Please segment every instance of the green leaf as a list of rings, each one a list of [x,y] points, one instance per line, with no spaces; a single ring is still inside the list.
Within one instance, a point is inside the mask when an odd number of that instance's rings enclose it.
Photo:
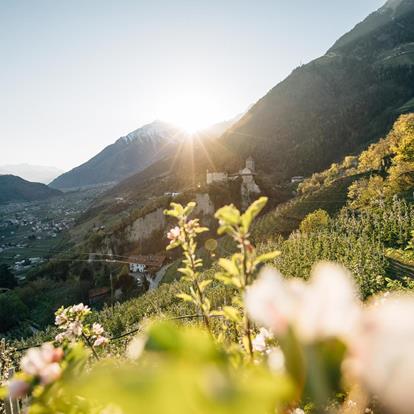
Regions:
[[[226,306],[222,308],[223,314],[228,320],[234,321],[232,322],[238,323],[241,321],[241,317],[240,312],[235,308],[230,306]]]
[[[232,225],[234,226],[239,224],[240,222],[240,212],[233,204],[222,207],[215,213],[215,218],[219,220],[220,220],[221,224],[224,225]]]
[[[189,295],[185,293],[180,293],[176,295],[176,297],[181,299],[185,301],[186,302],[193,302],[193,298]]]
[[[255,259],[254,264],[255,266],[261,263],[263,263],[271,261],[275,259],[276,257],[280,256],[281,252],[279,251],[275,251],[271,252],[260,255]]]
[[[178,242],[172,242],[174,243],[169,243],[171,244],[167,245],[166,250],[168,250],[166,251],[171,250],[179,246],[181,244]]]
[[[253,220],[255,219],[265,206],[269,198],[265,197],[260,197],[260,198],[251,204],[241,218],[242,226],[245,232],[249,232],[248,231]]]
[[[200,290],[203,292],[205,289],[212,281],[211,279],[207,279],[202,281],[199,283]]]
[[[199,227],[195,229],[195,233],[198,234],[209,231],[209,228],[205,227]]]
[[[222,235],[226,233],[230,234],[232,231],[232,227],[228,225],[223,225],[219,227],[217,231],[218,235]]]
[[[189,216],[193,211],[196,206],[196,203],[194,202],[189,202],[185,208],[184,207],[182,216]]]
[[[237,276],[240,273],[238,268],[236,264],[232,261],[227,259],[221,258],[218,262],[219,266],[223,268],[226,272],[233,276]]]
[[[193,269],[188,268],[184,267],[186,268],[179,268],[178,271],[186,276],[190,278],[193,277],[194,273],[192,270]]]
[[[215,279],[222,282],[226,285],[228,285],[232,284],[232,279],[228,274],[222,273],[216,273],[214,277],[215,277]]]

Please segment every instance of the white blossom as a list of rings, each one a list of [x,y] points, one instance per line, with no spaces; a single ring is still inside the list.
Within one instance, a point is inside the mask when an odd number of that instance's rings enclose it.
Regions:
[[[267,352],[267,362],[269,367],[271,371],[280,373],[285,371],[285,359],[284,354],[280,348],[278,347],[274,347]]]
[[[277,336],[285,334],[290,324],[294,317],[298,304],[298,300],[300,296],[299,291],[300,291],[299,284],[292,285],[288,284],[278,272],[269,268],[265,268],[260,274],[258,279],[247,291],[245,297],[245,305],[249,315],[254,321],[263,326],[270,329]]]
[[[103,334],[104,332],[104,328],[98,323],[93,323],[92,328],[92,332],[93,334],[98,336]]]
[[[407,414],[411,413],[414,406],[414,356],[413,352],[414,346],[414,296],[410,295],[404,296],[391,295],[384,300],[383,297],[369,306],[364,312],[350,348],[350,357],[344,364],[344,368],[348,374],[359,379],[368,391],[378,396],[382,403],[395,413]]]
[[[138,359],[141,355],[145,347],[146,339],[140,336],[135,336],[128,345],[126,352],[127,357],[130,359],[134,360]]]
[[[107,338],[103,336],[98,336],[95,340],[93,344],[94,347],[98,347],[107,344],[109,342],[108,338]]]
[[[76,305],[74,305],[70,308],[70,312],[75,313],[80,313],[87,314],[91,312],[90,308],[82,303]]]
[[[261,328],[259,332],[252,341],[253,348],[255,351],[262,352],[266,351],[267,347],[267,342],[268,340],[273,338],[273,336],[270,331],[265,328]]]
[[[296,319],[294,323],[295,328],[302,341],[307,342],[313,342],[319,339],[335,338],[340,338],[346,342],[351,338],[361,313],[361,306],[356,287],[351,276],[342,266],[333,263],[321,262],[313,269],[310,282],[302,292]]]
[[[352,278],[341,266],[330,263],[321,263],[314,268],[310,282],[306,283],[299,279],[285,280],[277,271],[267,268],[261,272],[259,278],[248,290],[245,297],[245,303],[249,315],[255,322],[268,328],[277,336],[283,336],[290,326],[302,342],[313,342],[318,340],[336,337],[346,340],[351,335],[360,314],[360,304]]]
[[[52,344],[46,343],[39,348],[30,348],[21,361],[21,369],[27,374],[39,378],[42,384],[46,385],[58,379],[61,373],[61,368],[58,362],[63,358],[63,351],[59,348],[54,348]]]

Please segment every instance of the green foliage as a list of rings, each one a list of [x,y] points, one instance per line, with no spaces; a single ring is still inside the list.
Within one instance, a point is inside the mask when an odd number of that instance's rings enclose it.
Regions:
[[[7,264],[1,264],[0,267],[0,288],[5,288],[12,289],[17,286],[17,281],[14,275]]]
[[[267,201],[267,197],[261,197],[249,206],[245,213],[241,214],[239,210],[232,205],[223,207],[216,212],[215,216],[219,221],[218,235],[228,234],[237,244],[238,252],[232,255],[231,259],[221,258],[217,264],[223,269],[215,275],[215,279],[234,289],[234,295],[231,302],[232,306],[223,306],[221,310],[214,313],[225,318],[236,327],[237,336],[241,341],[247,351],[253,359],[252,330],[252,326],[246,314],[243,303],[243,297],[247,288],[253,281],[259,266],[275,258],[280,252],[270,252],[257,256],[256,250],[249,240],[250,234],[250,228],[254,221],[266,205]]]
[[[382,176],[374,175],[369,178],[362,179],[352,185],[349,190],[349,196],[352,208],[366,208],[382,199],[393,196],[397,194],[414,189],[414,114],[407,115],[402,115],[395,123],[392,129],[385,139],[381,140],[376,144],[371,145],[368,149],[362,153],[359,159],[359,170],[363,171],[380,172]]]
[[[386,197],[386,191],[384,187],[384,179],[380,176],[372,176],[369,178],[364,178],[353,183],[349,188],[348,197],[350,201],[350,207],[356,209],[360,209],[368,207],[374,202],[376,203]]]
[[[79,395],[90,401],[96,401],[104,405],[110,404],[118,407],[125,413],[134,413],[138,410],[147,413],[221,413],[237,413],[266,412],[280,408],[291,398],[293,389],[290,382],[285,376],[271,373],[262,365],[233,366],[230,354],[211,339],[205,332],[192,328],[177,327],[165,322],[150,327],[145,340],[144,352],[138,360],[121,365],[115,361],[108,361],[95,367],[89,375],[72,384],[73,399]]]
[[[293,233],[287,240],[273,236],[256,248],[250,240],[252,228],[268,200],[262,196],[242,214],[233,204],[219,209],[215,215],[219,222],[218,233],[232,239],[238,248],[231,256],[221,258],[209,270],[201,271],[202,261],[198,256],[197,236],[207,230],[195,219],[190,219],[196,203],[183,206],[174,202],[166,213],[178,221],[178,226],[169,231],[170,249],[180,248],[184,255],[181,280],[170,285],[164,285],[140,298],[115,306],[115,312],[108,308],[93,316],[83,305],[57,311],[57,319],[65,345],[62,376],[53,384],[38,388],[33,381],[32,408],[41,412],[76,410],[81,413],[100,412],[110,406],[120,408],[126,413],[142,410],[146,412],[230,412],[284,412],[308,400],[317,412],[322,412],[331,400],[340,405],[337,396],[343,389],[341,368],[346,350],[346,342],[333,338],[304,343],[292,328],[265,343],[268,351],[274,351],[277,342],[284,357],[284,371],[271,371],[267,365],[268,356],[252,346],[256,329],[247,316],[244,299],[251,290],[259,268],[265,263],[271,262],[288,277],[308,279],[312,266],[320,260],[338,261],[347,267],[358,284],[363,299],[383,290],[402,290],[411,288],[413,284],[387,280],[384,250],[387,244],[407,244],[411,239],[411,230],[414,224],[414,208],[404,200],[381,201],[377,209],[371,208],[360,211],[344,208],[337,217],[331,219],[325,210],[317,210],[306,217],[300,232]],[[110,355],[82,375],[79,370],[84,367],[88,357],[83,349],[69,344],[74,334],[85,342],[99,359],[93,343],[98,337],[101,327],[91,323],[98,318],[107,330],[118,335],[139,324],[141,334],[127,346],[125,338],[113,343],[101,355]],[[185,316],[179,327],[168,322],[149,324],[147,318],[170,316]],[[201,313],[205,326],[185,320],[195,305]],[[74,330],[72,322],[82,322],[81,335]],[[126,364],[122,355],[127,347],[130,360]]]
[[[316,191],[320,189],[325,186],[328,186],[332,184],[337,180],[343,177],[349,176],[358,173],[356,168],[358,164],[357,157],[353,156],[346,156],[341,164],[337,164],[335,163],[331,165],[329,169],[318,173],[314,173],[311,177],[304,180],[298,187],[298,192],[301,194],[308,194]]]
[[[135,284],[135,281],[133,277],[129,274],[129,270],[127,265],[124,265],[119,272],[116,277],[115,287],[116,289],[120,288],[121,289],[123,293],[127,293],[128,291],[132,290]]]
[[[8,292],[0,294],[0,332],[4,332],[15,326],[20,322],[24,320],[28,315],[28,309],[20,299],[15,292]]]
[[[17,176],[11,175],[0,175],[0,203],[8,202],[12,201],[16,202],[27,201],[44,200],[48,198],[62,194],[59,190],[51,188],[44,184],[31,182],[25,180]]]
[[[190,220],[189,217],[196,206],[196,203],[190,202],[184,208],[181,204],[171,203],[171,209],[164,212],[167,215],[175,218],[178,222],[178,226],[170,230],[168,237],[171,243],[167,246],[167,250],[173,249],[179,247],[182,249],[184,257],[183,261],[184,267],[177,269],[183,276],[183,280],[192,284],[189,289],[189,293],[182,292],[176,295],[183,301],[193,303],[202,314],[204,323],[207,329],[210,330],[209,316],[211,308],[211,302],[205,295],[205,291],[211,282],[209,279],[200,280],[200,274],[199,270],[203,265],[203,260],[196,257],[197,247],[196,237],[200,234],[209,230],[200,226],[198,218]]]
[[[306,216],[301,223],[299,228],[302,233],[311,233],[322,229],[327,227],[329,223],[330,219],[329,214],[325,210],[319,209],[311,213]]]

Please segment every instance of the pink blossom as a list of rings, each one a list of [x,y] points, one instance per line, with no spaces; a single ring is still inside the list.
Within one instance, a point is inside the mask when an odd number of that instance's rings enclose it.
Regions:
[[[21,361],[21,368],[26,374],[40,378],[41,382],[45,385],[59,378],[61,371],[60,365],[57,363],[63,358],[63,351],[58,348],[54,348],[52,344],[46,343],[39,348],[30,348]]]
[[[40,379],[42,384],[45,385],[49,384],[55,381],[60,377],[61,373],[61,368],[59,364],[55,362],[55,363],[48,364],[43,368],[39,374]]]
[[[30,388],[30,385],[26,382],[22,380],[18,379],[12,379],[8,384],[8,391],[10,398],[15,399],[23,397],[27,394]]]
[[[93,323],[92,328],[92,330],[93,334],[98,336],[103,334],[104,332],[104,330],[102,326],[98,323]]]
[[[93,346],[95,347],[99,347],[99,346],[107,344],[109,341],[106,337],[102,336],[98,336],[96,340],[94,341]]]
[[[181,232],[179,227],[177,226],[173,228],[167,233],[167,238],[172,241],[173,241],[177,240],[180,236],[180,232]]]

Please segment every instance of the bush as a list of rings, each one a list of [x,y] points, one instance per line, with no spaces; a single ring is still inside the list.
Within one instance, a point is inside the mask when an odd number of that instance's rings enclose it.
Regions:
[[[28,309],[20,299],[14,292],[7,292],[0,295],[0,332],[5,332],[10,329],[16,326],[28,316]]]
[[[17,282],[15,277],[14,275],[7,264],[4,264],[0,265],[0,288],[7,288],[12,289],[17,286]]]
[[[330,219],[329,214],[325,210],[319,209],[307,215],[303,220],[300,225],[300,231],[303,233],[312,233],[327,227],[329,223]]]

